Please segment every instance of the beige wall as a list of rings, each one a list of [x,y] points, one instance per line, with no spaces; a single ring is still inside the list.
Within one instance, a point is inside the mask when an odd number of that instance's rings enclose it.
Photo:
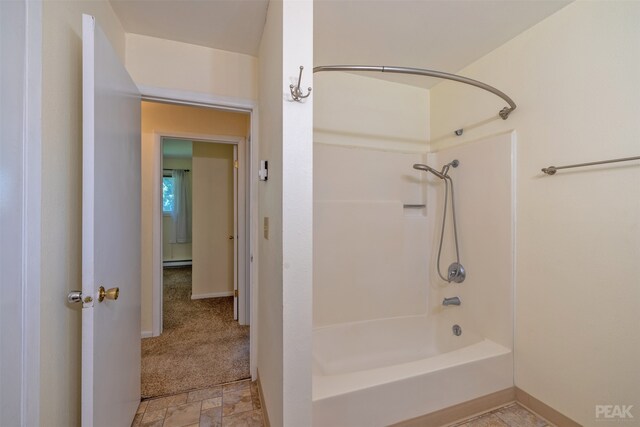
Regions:
[[[80,424],[80,309],[65,305],[65,297],[70,290],[81,289],[81,210],[82,174],[82,13],[94,15],[98,24],[105,31],[116,51],[124,61],[125,39],[124,32],[108,1],[69,1],[45,0],[43,8],[43,42],[42,171],[42,221],[42,251],[41,372],[41,426],[75,426]]]
[[[265,407],[271,426],[283,426],[283,313],[281,308],[283,304],[282,229],[282,103],[283,93],[281,84],[283,71],[282,64],[282,1],[275,0],[270,2],[268,13],[259,53],[259,107],[260,111],[259,132],[259,158],[269,162],[269,177],[267,182],[259,182],[258,187],[259,232],[258,285],[257,293],[258,307],[257,329],[258,333],[258,369],[264,394]],[[269,237],[265,238],[262,233],[265,218],[269,219]]]
[[[250,99],[257,99],[257,58],[251,56],[179,42],[135,34],[126,34],[126,66],[134,81],[139,85],[149,86],[212,94],[227,97]]]
[[[322,72],[314,75],[314,115],[313,120],[314,142],[318,143],[384,149],[397,151],[426,152],[429,133],[429,90],[374,78],[338,72]]]
[[[163,237],[162,256],[164,261],[192,260],[192,243],[170,243],[171,229],[173,223],[171,215],[163,215]],[[181,169],[192,170],[192,158],[181,158],[163,157],[163,168],[172,169]],[[187,174],[187,179],[192,182],[193,172]],[[189,206],[188,212],[192,212],[192,206]],[[191,144],[191,141],[185,141],[184,144]]]
[[[202,298],[232,295],[234,287],[234,267],[233,240],[229,240],[229,236],[234,234],[234,199],[233,168],[234,146],[230,144],[215,144],[203,142],[193,142],[193,217],[193,255],[192,298]]]
[[[640,386],[638,364],[640,357],[640,335],[633,330],[640,322],[640,312],[636,306],[640,298],[640,274],[636,267],[640,249],[640,167],[637,162],[561,172],[552,177],[541,175],[541,167],[638,155],[640,127],[640,93],[637,80],[640,73],[640,2],[596,2],[576,1],[458,73],[492,84],[513,97],[519,107],[506,122],[495,116],[504,103],[489,94],[451,83],[441,83],[431,90],[432,113],[431,120],[434,149],[514,129],[517,134],[516,294],[515,385],[585,426],[617,424],[595,419],[595,404],[633,404],[635,418],[640,407]],[[468,128],[460,139],[449,136],[460,124]]]
[[[154,134],[184,134],[240,136],[246,138],[249,124],[249,116],[245,114],[219,111],[205,108],[199,108],[166,104],[142,102],[142,190],[141,197],[142,221],[141,225],[142,265],[142,333],[149,333],[152,329],[152,295],[153,229],[153,184],[155,156],[159,155],[154,146]]]

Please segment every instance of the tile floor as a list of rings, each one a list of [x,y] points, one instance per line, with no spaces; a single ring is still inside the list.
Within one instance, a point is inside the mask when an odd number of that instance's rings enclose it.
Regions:
[[[454,424],[452,427],[553,427],[553,424],[546,421],[517,403],[510,404],[480,415]]]
[[[198,390],[142,401],[133,422],[131,427],[240,427],[260,427],[264,426],[261,406],[256,383],[246,380]]]
[[[264,427],[263,417],[256,383],[246,380],[205,389],[198,390],[142,401],[131,427]],[[555,427],[553,425],[515,402],[475,417],[454,423],[450,427]]]

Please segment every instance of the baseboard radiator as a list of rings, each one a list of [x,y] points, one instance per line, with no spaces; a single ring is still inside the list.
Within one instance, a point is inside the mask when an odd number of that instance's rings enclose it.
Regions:
[[[172,267],[191,266],[192,264],[192,260],[167,260],[163,261],[163,267],[171,268]]]

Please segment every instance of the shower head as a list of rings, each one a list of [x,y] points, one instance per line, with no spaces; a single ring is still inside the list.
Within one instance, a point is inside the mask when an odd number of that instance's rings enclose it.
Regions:
[[[441,179],[445,179],[445,175],[442,173],[424,164],[414,164],[413,167],[414,169],[419,170],[430,172],[432,173]]]

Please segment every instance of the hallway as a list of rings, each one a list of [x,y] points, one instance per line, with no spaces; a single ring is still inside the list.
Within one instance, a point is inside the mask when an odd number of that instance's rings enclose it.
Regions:
[[[142,339],[142,384],[141,393],[143,398],[155,397],[209,387],[250,377],[249,364],[249,327],[239,325],[233,318],[233,297],[214,298],[191,300],[191,267],[164,268],[164,295],[163,308],[164,328],[162,336]]]

